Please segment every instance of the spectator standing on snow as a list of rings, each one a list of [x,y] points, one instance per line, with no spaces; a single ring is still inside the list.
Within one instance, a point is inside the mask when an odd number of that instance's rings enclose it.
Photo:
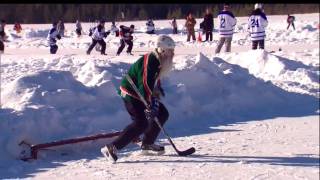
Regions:
[[[190,12],[187,17],[186,20],[185,26],[187,30],[187,42],[191,41],[190,40],[191,35],[194,42],[195,41],[196,41],[195,33],[195,29],[194,29],[196,22],[195,18],[193,17],[191,12]]]
[[[230,5],[228,4],[224,4],[223,10],[219,12],[218,17],[219,26],[218,28],[219,30],[219,34],[220,38],[217,46],[215,52],[216,54],[219,53],[223,45],[225,44],[225,52],[231,52],[231,43],[234,31],[234,28],[237,22],[236,18],[235,17],[231,11],[229,11],[230,7]]]
[[[91,36],[92,38],[92,42],[88,49],[86,53],[89,55],[94,47],[95,47],[97,43],[101,46],[101,55],[108,55],[105,52],[106,48],[106,44],[103,38],[105,38],[110,34],[109,30],[108,32],[105,32],[105,22],[104,20],[100,20],[99,23],[93,31]]]
[[[149,105],[149,107],[145,106],[140,98],[134,90],[125,76],[122,80],[118,93],[121,96],[127,111],[132,119],[132,123],[128,125],[116,139],[101,149],[101,153],[111,162],[116,162],[118,158],[117,155],[117,151],[121,150],[136,138],[143,134],[144,134],[142,141],[141,150],[145,153],[149,154],[150,153],[163,154],[165,151],[165,147],[154,143],[157,138],[160,131],[160,128],[153,119],[157,117],[162,127],[168,119],[169,113],[164,104],[160,102],[160,96],[164,97],[164,93],[160,81],[163,77],[167,76],[169,72],[172,68],[175,44],[171,37],[164,35],[160,35],[157,40],[156,48],[152,51],[139,58],[130,68],[127,74],[132,80],[141,94],[145,99]]]
[[[15,30],[18,35],[22,30],[21,24],[17,22],[15,22],[13,30],[14,29]]]
[[[58,47],[56,43],[57,40],[55,39],[61,39],[61,37],[57,30],[57,24],[55,21],[52,25],[52,28],[51,28],[47,37],[48,43],[50,47],[50,53],[52,54],[56,54],[56,53],[58,49]]]
[[[204,41],[208,41],[208,40],[212,41],[212,34],[214,26],[213,16],[210,10],[211,9],[206,9],[206,15],[205,13],[203,24],[204,22],[204,27],[203,27],[206,34],[206,40]]]
[[[135,27],[133,24],[129,26],[131,27],[123,26],[125,25],[120,25],[120,38],[121,36],[120,43],[120,47],[118,48],[116,56],[117,55],[118,57],[124,48],[126,43],[128,45],[127,52],[128,55],[134,55],[131,53],[133,46],[133,37],[132,35],[134,31],[134,27]]]
[[[293,28],[295,31],[295,24],[294,26],[295,16],[291,16],[289,13],[287,19],[288,26],[287,27],[287,31],[289,28],[291,24]]]
[[[0,29],[0,54],[3,54],[4,52],[4,47],[5,49],[4,42],[7,38],[5,31],[6,22],[5,20],[1,20]]]
[[[264,49],[264,45],[265,37],[266,35],[265,30],[268,24],[267,18],[265,14],[262,9],[262,4],[258,3],[256,5],[255,3],[254,9],[251,13],[251,14],[248,20],[248,28],[249,30],[252,43],[252,48],[253,50],[258,48],[259,45],[259,49]]]
[[[173,34],[177,34],[178,33],[177,26],[176,18],[174,16],[173,19],[171,23],[173,30]]]
[[[79,38],[81,36],[82,28],[82,26],[79,20],[77,20],[76,23],[76,33],[78,36]]]

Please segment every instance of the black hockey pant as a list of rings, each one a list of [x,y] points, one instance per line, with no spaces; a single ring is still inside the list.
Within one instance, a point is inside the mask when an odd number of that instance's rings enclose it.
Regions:
[[[87,51],[87,54],[90,54],[92,50],[95,46],[98,42],[101,46],[101,54],[105,54],[106,46],[106,44],[104,40],[103,39],[99,40],[92,39],[92,42]]]
[[[81,29],[76,29],[76,32],[78,36],[81,36]]]
[[[52,54],[56,54],[57,50],[58,50],[58,46],[56,45],[50,45],[50,53]]]
[[[145,111],[145,107],[143,103],[137,100],[133,100],[132,102],[124,100],[124,103],[127,110],[132,119],[132,123],[127,126],[116,140],[114,140],[112,144],[119,150],[128,145],[134,139],[138,137],[144,132],[144,136],[142,140],[142,144],[153,144],[158,136],[161,129],[158,126],[155,121],[148,121],[145,116],[144,109]],[[169,116],[169,114],[167,110],[164,105],[160,103],[158,119],[161,125],[165,125],[164,124],[167,120]]]
[[[261,40],[252,41],[252,48],[253,50],[257,49],[257,48],[259,44],[259,49],[264,49],[264,40],[265,39]]]
[[[128,44],[127,53],[131,53],[133,46],[133,42],[130,40],[125,40],[121,39],[120,42],[120,47],[118,49],[117,54],[119,55],[121,53],[125,46],[125,44]]]
[[[295,26],[293,22],[292,23],[288,23],[287,29],[289,29],[290,25],[292,25],[294,30],[295,30]]]
[[[213,36],[212,31],[206,31],[206,41],[210,41],[208,40],[212,41],[212,34]]]
[[[176,26],[174,29],[173,27],[173,34],[177,34],[178,32],[178,30]]]
[[[5,47],[3,42],[1,40],[0,43],[0,51],[4,52],[4,47]]]

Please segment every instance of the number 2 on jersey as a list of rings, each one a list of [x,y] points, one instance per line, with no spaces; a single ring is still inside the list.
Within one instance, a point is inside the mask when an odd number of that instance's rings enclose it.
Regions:
[[[220,28],[225,28],[225,18],[223,17],[221,17],[220,24]]]

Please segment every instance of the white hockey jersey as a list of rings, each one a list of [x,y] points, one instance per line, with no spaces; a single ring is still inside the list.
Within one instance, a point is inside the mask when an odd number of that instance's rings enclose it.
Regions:
[[[117,27],[116,26],[116,25],[111,25],[111,27],[110,31],[113,33],[117,32],[118,30],[119,32],[119,28]]]
[[[98,40],[102,40],[104,37],[105,32],[105,28],[101,26],[100,33],[99,30],[98,25],[94,30],[92,36],[93,39]]]
[[[155,30],[155,28],[154,24],[152,20],[150,20],[146,23],[147,29],[146,33],[147,32],[151,32]]]
[[[259,9],[255,10],[254,10],[248,20],[248,29],[250,33],[251,40],[254,41],[261,40],[265,39],[266,35],[265,30],[268,24],[267,18],[265,14]]]
[[[222,11],[218,14],[219,26],[218,26],[220,37],[232,37],[233,35],[234,28],[237,22],[237,21],[234,15],[229,11]]]

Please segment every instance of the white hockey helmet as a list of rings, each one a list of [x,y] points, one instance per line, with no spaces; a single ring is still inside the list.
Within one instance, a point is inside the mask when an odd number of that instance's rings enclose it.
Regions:
[[[174,49],[175,47],[175,43],[173,39],[169,36],[165,35],[162,35],[158,37],[156,45],[157,48],[162,51],[166,49]]]
[[[262,4],[261,3],[257,3],[254,5],[254,9],[262,9]]]

